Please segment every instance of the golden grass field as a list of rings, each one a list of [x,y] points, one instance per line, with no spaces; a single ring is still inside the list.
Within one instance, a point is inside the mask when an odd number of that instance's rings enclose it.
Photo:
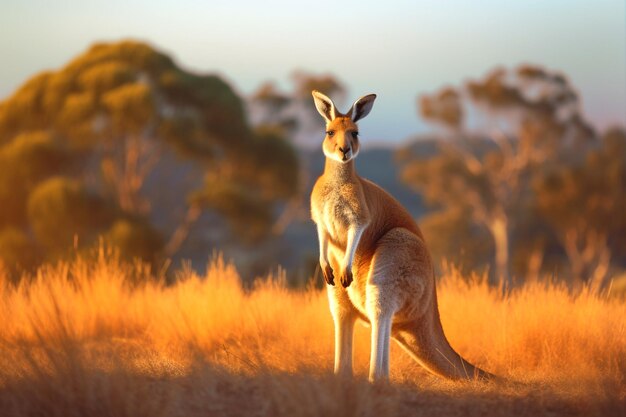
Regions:
[[[333,327],[323,289],[289,290],[279,276],[257,282],[252,288],[243,289],[235,268],[216,257],[202,278],[186,267],[179,271],[175,285],[167,285],[153,277],[146,266],[123,264],[114,254],[102,252],[94,259],[45,267],[31,280],[15,288],[0,271],[0,294],[0,416],[185,416],[208,415],[249,416],[358,416],[561,415],[626,415],[626,301],[583,291],[573,296],[562,284],[528,284],[505,296],[476,277],[465,279],[455,272],[446,273],[437,286],[444,331],[455,349],[478,366],[518,383],[449,382],[427,374],[394,343],[391,349],[391,383],[369,384],[366,380],[369,352],[369,329],[357,325],[355,355],[356,379],[342,380],[333,376]]]

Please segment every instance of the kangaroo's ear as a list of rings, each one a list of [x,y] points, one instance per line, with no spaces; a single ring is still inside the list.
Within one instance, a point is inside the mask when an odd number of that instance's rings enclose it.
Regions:
[[[336,109],[332,100],[325,95],[318,91],[314,90],[313,89],[312,93],[314,100],[315,105],[318,111],[327,122],[330,122],[336,118]]]
[[[363,118],[369,114],[373,106],[374,101],[376,98],[376,94],[370,94],[360,98],[354,103],[352,107],[348,113],[348,116],[355,122]]]

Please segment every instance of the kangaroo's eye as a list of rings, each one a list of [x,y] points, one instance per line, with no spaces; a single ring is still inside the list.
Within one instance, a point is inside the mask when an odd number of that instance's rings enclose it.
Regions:
[[[352,137],[355,139],[357,139],[359,134],[360,133],[355,131],[353,132],[352,133]]]
[[[331,131],[327,131],[326,133],[329,137],[333,137],[335,133],[334,131],[330,130]]]

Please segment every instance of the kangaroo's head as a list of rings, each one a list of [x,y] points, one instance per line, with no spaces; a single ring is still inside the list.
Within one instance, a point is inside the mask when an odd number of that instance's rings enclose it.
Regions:
[[[368,115],[372,108],[376,95],[370,94],[362,97],[357,100],[346,114],[338,112],[332,100],[323,94],[317,91],[312,92],[316,108],[326,121],[326,135],[323,144],[323,151],[326,157],[337,161],[341,163],[346,163],[355,158],[359,152],[360,146],[358,137],[359,133],[356,122]]]

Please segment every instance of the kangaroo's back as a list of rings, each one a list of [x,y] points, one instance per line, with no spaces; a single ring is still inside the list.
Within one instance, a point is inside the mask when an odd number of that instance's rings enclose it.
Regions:
[[[359,179],[365,191],[366,201],[372,216],[372,222],[369,228],[378,231],[378,234],[382,235],[393,228],[398,227],[405,228],[423,239],[423,235],[419,227],[409,212],[403,207],[401,203],[385,190],[374,182],[359,176]]]

